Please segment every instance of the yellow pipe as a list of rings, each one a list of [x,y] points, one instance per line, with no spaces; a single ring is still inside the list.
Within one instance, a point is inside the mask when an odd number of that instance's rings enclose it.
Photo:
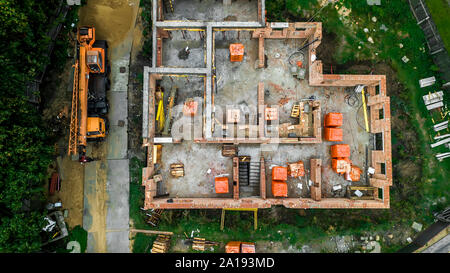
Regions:
[[[366,131],[369,132],[369,128],[368,117],[366,106],[365,95],[364,91],[365,87],[362,90],[362,97],[364,112],[365,123]]]
[[[259,209],[255,208],[224,208],[224,210],[235,211],[256,211]]]

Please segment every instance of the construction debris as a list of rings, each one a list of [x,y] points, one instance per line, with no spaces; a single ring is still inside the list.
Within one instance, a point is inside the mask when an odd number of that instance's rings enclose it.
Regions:
[[[192,248],[195,250],[201,251],[205,251],[205,248],[219,245],[219,243],[218,242],[208,241],[204,238],[195,237],[191,240],[193,240]]]

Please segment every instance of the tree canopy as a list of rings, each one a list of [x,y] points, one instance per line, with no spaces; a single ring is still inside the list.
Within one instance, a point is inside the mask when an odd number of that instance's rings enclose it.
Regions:
[[[0,45],[2,49],[0,53],[0,119],[0,252],[31,252],[39,250],[42,242],[39,234],[43,226],[44,209],[30,207],[30,202],[35,199],[42,201],[47,168],[52,159],[52,147],[48,140],[48,133],[44,130],[40,114],[36,106],[29,103],[25,94],[27,85],[43,68],[50,60],[46,54],[50,40],[46,34],[55,20],[52,20],[60,3],[66,1],[54,0],[43,1],[31,0],[0,0]]]

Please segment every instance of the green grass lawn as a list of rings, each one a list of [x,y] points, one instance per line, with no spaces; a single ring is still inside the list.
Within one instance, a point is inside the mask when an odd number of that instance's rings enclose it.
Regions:
[[[449,17],[450,12],[450,8],[447,0],[426,0],[425,2],[431,14],[432,18],[438,29],[440,35],[443,41],[448,52],[450,52],[450,15]]]

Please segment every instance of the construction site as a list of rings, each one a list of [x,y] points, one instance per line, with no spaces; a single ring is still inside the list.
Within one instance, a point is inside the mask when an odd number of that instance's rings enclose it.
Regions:
[[[142,174],[142,185],[145,189],[144,210],[162,209],[268,208],[279,205],[289,208],[359,208],[374,209],[389,208],[389,189],[392,184],[391,129],[390,99],[387,94],[385,75],[324,74],[319,51],[322,39],[322,22],[267,22],[264,1],[221,1],[205,0],[181,1],[153,1],[152,14],[152,66],[144,67],[142,146],[148,156]]]
[[[0,12],[11,25],[24,16],[26,24],[1,34],[7,46],[1,57],[6,79],[1,87],[8,93],[2,99],[0,134],[8,143],[1,150],[3,181],[0,186],[1,252],[86,253],[327,253],[449,252],[448,172],[450,141],[447,70],[449,41],[441,11],[446,4],[423,0],[396,1],[312,0],[304,1],[270,0],[56,0],[45,4],[31,0],[20,3],[6,3]],[[188,268],[189,261],[183,257],[180,268]],[[28,81],[26,88],[19,79]]]

